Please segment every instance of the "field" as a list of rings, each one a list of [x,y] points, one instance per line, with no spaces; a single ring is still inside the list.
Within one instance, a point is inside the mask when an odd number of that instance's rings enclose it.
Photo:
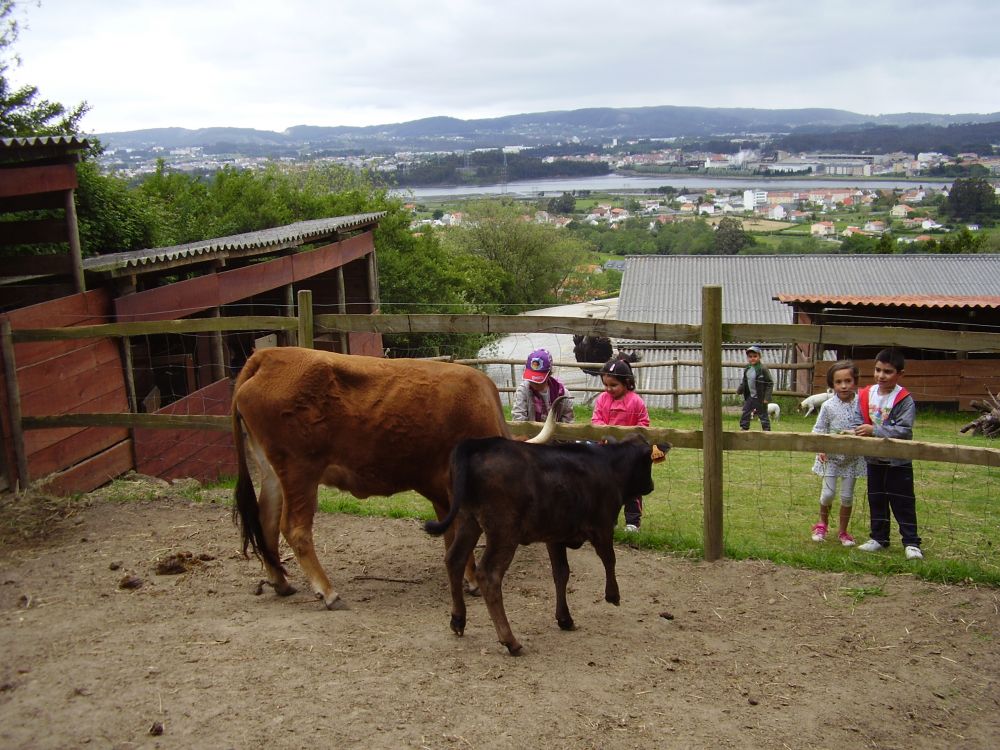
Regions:
[[[427,748],[817,748],[846,747],[979,749],[1000,744],[1000,623],[997,588],[934,584],[906,575],[808,571],[757,560],[706,563],[621,543],[617,548],[623,603],[617,608],[602,601],[603,573],[589,545],[571,555],[570,604],[579,629],[563,633],[554,623],[552,585],[544,548],[521,548],[505,581],[506,607],[526,653],[512,658],[498,643],[481,601],[472,599],[465,637],[451,635],[440,541],[426,536],[416,520],[320,513],[315,528],[319,555],[351,609],[329,613],[309,595],[296,563],[288,564],[301,593],[281,599],[269,591],[254,595],[261,568],[241,557],[223,491],[133,477],[69,502],[29,495],[0,498],[0,744],[5,748],[299,748],[306,747]]]

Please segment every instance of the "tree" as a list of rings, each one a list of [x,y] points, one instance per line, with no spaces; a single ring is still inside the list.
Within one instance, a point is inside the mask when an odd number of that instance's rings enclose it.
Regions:
[[[751,235],[743,230],[742,221],[732,217],[725,217],[719,222],[715,232],[714,242],[716,255],[737,255],[745,248],[753,245],[755,241]]]
[[[552,213],[565,214],[572,214],[575,210],[575,197],[570,193],[563,192],[560,196],[551,198],[548,202],[547,206],[547,210]]]
[[[79,132],[79,122],[89,109],[85,101],[68,110],[64,105],[41,98],[37,87],[28,84],[14,89],[8,77],[9,71],[20,65],[20,59],[12,50],[20,32],[20,25],[15,17],[16,1],[12,0],[0,0],[0,137],[51,135],[71,135]]]
[[[943,212],[957,220],[972,221],[984,223],[992,223],[1000,214],[994,190],[988,181],[980,177],[959,178],[954,181],[949,192],[948,197],[942,207]]]
[[[462,226],[447,233],[447,241],[455,253],[470,255],[485,263],[496,283],[494,288],[498,295],[495,301],[500,312],[521,312],[527,307],[538,307],[561,300],[560,291],[567,277],[583,257],[583,246],[575,237],[555,227],[532,223],[523,214],[523,207],[509,200],[485,200],[469,203],[464,210],[466,218]]]

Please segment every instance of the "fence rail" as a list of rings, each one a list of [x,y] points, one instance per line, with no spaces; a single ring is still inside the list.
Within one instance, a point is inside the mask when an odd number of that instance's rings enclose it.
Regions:
[[[612,433],[643,432],[650,440],[664,440],[680,447],[702,450],[705,454],[705,557],[711,560],[721,556],[721,523],[722,451],[777,451],[838,453],[1000,467],[1000,450],[894,440],[800,433],[724,432],[722,428],[722,367],[744,367],[743,362],[722,362],[721,344],[760,341],[789,344],[804,343],[911,347],[963,352],[1000,353],[1000,334],[887,327],[723,324],[721,318],[721,287],[706,287],[703,296],[703,322],[699,325],[677,325],[575,317],[463,315],[357,314],[313,315],[310,293],[300,292],[298,316],[254,316],[108,324],[63,328],[3,329],[1,344],[8,373],[14,372],[13,344],[59,340],[172,334],[270,330],[297,331],[301,345],[310,346],[315,332],[429,333],[434,332],[482,334],[540,333],[587,334],[649,342],[696,343],[706,347],[706,361],[677,360],[663,363],[637,363],[637,367],[686,365],[705,367],[704,389],[649,392],[665,395],[702,393],[703,431],[645,428],[612,428],[587,425],[557,425],[555,437],[565,439],[594,439]],[[119,413],[77,413],[19,418],[13,432],[19,468],[24,468],[23,430],[92,426],[108,427],[230,430],[232,421],[226,416]],[[497,359],[455,360],[471,366],[494,363],[517,365],[521,360]],[[534,434],[538,424],[511,423],[514,435]],[[812,369],[813,364],[771,364],[776,369]],[[597,368],[603,363],[558,362],[559,366]],[[12,415],[20,415],[16,388],[9,394]],[[778,394],[804,395],[789,391]]]

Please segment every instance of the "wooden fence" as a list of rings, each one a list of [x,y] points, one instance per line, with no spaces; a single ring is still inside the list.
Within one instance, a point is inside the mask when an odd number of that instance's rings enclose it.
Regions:
[[[310,346],[315,332],[344,332],[413,333],[550,333],[599,335],[637,340],[697,343],[704,351],[703,431],[645,428],[600,428],[600,435],[640,431],[651,440],[665,440],[678,447],[697,449],[704,451],[705,558],[716,559],[722,555],[722,453],[729,450],[847,453],[1000,467],[1000,450],[884,439],[876,440],[844,436],[769,432],[724,432],[722,414],[722,344],[765,340],[769,342],[913,347],[964,352],[1000,352],[1000,334],[880,327],[722,324],[721,287],[706,287],[703,291],[703,320],[701,325],[675,325],[604,319],[538,316],[333,314],[313,315],[310,292],[300,292],[298,316],[237,317],[12,330],[5,325],[2,336],[5,372],[16,373],[15,345],[52,341],[74,341],[157,334],[256,330],[297,330],[299,345]],[[230,431],[230,417],[221,415],[138,414],[119,411],[21,416],[18,377],[7,377],[7,389],[20,485],[26,485],[25,435],[34,431],[77,427]],[[557,425],[557,438],[582,439],[599,437],[597,429],[587,425]],[[514,423],[511,428],[517,436],[537,431],[538,425]]]

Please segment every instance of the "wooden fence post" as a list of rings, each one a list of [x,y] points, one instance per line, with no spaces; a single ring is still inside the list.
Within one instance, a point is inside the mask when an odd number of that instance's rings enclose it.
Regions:
[[[679,364],[675,363],[672,367],[672,388],[674,392],[672,398],[672,410],[675,414],[679,412],[679,402],[680,396],[678,392],[679,390]]]
[[[708,561],[715,561],[723,557],[723,431],[722,408],[722,288],[718,286],[707,286],[702,288],[702,340],[703,386],[702,404],[703,418],[703,470],[704,558]]]
[[[314,321],[312,302],[312,290],[304,289],[298,292],[298,326],[297,330],[298,346],[306,348],[312,349],[314,345],[313,333]]]
[[[336,271],[338,300],[338,310],[340,314],[346,314],[347,310],[346,295],[346,289],[343,266],[339,266]],[[343,329],[340,333],[340,349],[343,354],[349,354],[349,332]]]
[[[2,353],[10,420],[11,438],[14,448],[18,478],[18,484],[21,489],[27,488],[29,480],[22,425],[21,403],[17,379],[12,330],[9,320],[4,319],[0,328],[0,346]]]

